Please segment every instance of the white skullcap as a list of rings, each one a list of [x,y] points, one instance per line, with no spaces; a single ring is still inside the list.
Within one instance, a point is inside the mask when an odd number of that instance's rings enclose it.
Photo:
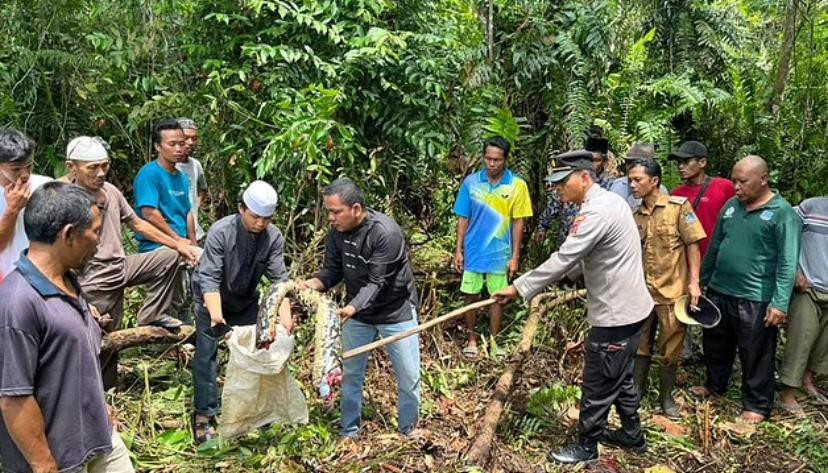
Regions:
[[[103,140],[97,137],[81,136],[71,140],[67,146],[66,154],[67,160],[78,161],[85,161],[89,162],[96,161],[101,161],[109,159],[108,153]]]
[[[264,181],[258,180],[251,183],[242,195],[242,199],[247,208],[255,214],[261,217],[270,217],[274,214],[278,201],[278,197],[277,193],[273,187]]]

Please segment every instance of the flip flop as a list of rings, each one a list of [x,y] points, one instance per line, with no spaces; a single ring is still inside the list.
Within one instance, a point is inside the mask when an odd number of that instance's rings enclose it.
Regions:
[[[462,351],[463,354],[466,359],[471,360],[477,359],[479,352],[478,353],[478,348],[475,346],[466,346]]]

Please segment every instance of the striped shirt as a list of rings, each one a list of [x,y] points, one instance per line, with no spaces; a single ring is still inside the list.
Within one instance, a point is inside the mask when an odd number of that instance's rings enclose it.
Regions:
[[[800,268],[811,285],[821,292],[828,292],[828,198],[824,197],[808,198],[795,208],[796,212],[803,221],[803,231],[801,239],[801,249],[799,263]]]

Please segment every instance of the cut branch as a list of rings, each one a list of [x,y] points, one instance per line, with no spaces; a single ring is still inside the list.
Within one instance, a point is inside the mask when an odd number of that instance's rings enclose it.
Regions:
[[[522,333],[522,337],[513,354],[508,366],[499,379],[496,385],[490,402],[485,411],[486,415],[481,421],[478,433],[465,458],[474,465],[484,465],[488,459],[498,423],[506,401],[511,391],[515,377],[523,363],[525,357],[531,348],[534,337],[537,331],[541,315],[554,307],[584,296],[587,291],[581,290],[562,294],[550,294],[557,296],[547,304],[542,304],[542,299],[548,299],[550,295],[542,295],[535,298],[530,305],[530,314]]]

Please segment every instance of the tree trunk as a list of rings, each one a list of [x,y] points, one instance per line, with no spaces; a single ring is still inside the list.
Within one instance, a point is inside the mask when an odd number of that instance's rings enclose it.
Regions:
[[[796,28],[797,16],[801,1],[799,0],[790,0],[786,13],[783,34],[783,42],[782,46],[774,84],[773,93],[769,107],[772,113],[777,114],[779,110],[786,87],[790,70],[791,61],[795,48],[795,42],[798,30]]]

